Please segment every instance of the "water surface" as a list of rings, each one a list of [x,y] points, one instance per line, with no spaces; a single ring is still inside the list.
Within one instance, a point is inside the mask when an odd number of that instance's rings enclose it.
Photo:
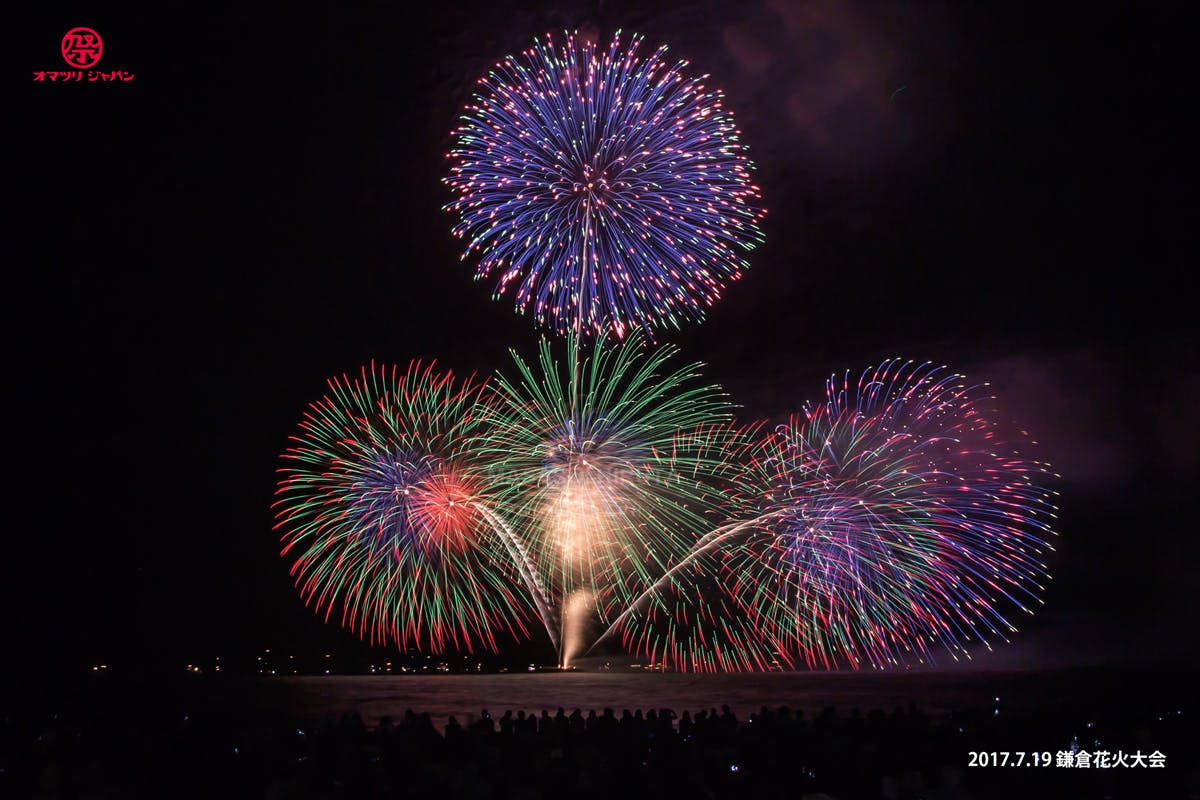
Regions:
[[[923,672],[917,673],[843,672],[704,675],[672,674],[556,673],[475,675],[407,675],[292,677],[269,679],[284,691],[292,712],[314,720],[357,711],[369,725],[386,716],[401,718],[407,709],[430,713],[439,726],[452,714],[462,721],[474,718],[485,708],[496,718],[506,710],[533,712],[582,710],[672,708],[678,713],[728,705],[741,720],[762,706],[787,706],[813,713],[832,706],[842,712],[915,706],[935,717],[959,709],[990,707],[1023,711],[1043,705],[1110,703],[1129,693],[1131,676],[1121,672]],[[1167,681],[1156,694],[1147,679],[1137,679],[1145,702],[1171,702]]]

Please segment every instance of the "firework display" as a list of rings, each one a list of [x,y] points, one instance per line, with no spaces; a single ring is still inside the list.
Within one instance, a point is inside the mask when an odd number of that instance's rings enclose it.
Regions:
[[[624,609],[631,597],[653,583],[670,564],[683,556],[712,521],[709,513],[719,500],[716,483],[729,461],[717,448],[696,446],[695,430],[719,429],[731,416],[729,403],[719,388],[700,383],[698,365],[672,366],[675,348],[647,349],[637,335],[618,343],[600,341],[576,364],[555,358],[551,344],[543,339],[535,365],[514,354],[516,377],[496,380],[497,402],[487,408],[485,431],[472,447],[479,457],[488,461],[498,504],[520,532],[536,563],[541,581],[559,604],[577,591],[587,591],[601,620]]]
[[[1007,441],[988,408],[985,388],[965,384],[963,377],[929,365],[891,360],[864,372],[857,381],[829,379],[825,400],[763,438],[746,476],[758,506],[747,528],[730,537],[721,551],[719,582],[757,631],[798,664],[826,668],[928,663],[939,649],[959,658],[973,642],[985,646],[1016,631],[1013,613],[1030,613],[1040,605],[1055,512],[1049,467],[1022,455],[1031,443]]]
[[[548,35],[518,56],[507,57],[483,78],[454,135],[451,173],[444,181],[457,196],[447,208],[459,217],[453,233],[467,242],[464,257],[479,255],[476,278],[497,277],[496,297],[512,289],[517,309],[558,332],[624,332],[696,320],[747,267],[745,253],[761,241],[759,191],[750,178],[752,166],[721,92],[707,87],[703,77],[687,77],[687,62],[668,63],[665,46],[644,55],[639,36],[624,42],[618,32],[606,49],[570,33],[560,42]]]
[[[829,379],[825,400],[772,430],[732,424],[729,404],[718,388],[700,383],[697,365],[669,368],[674,348],[649,349],[636,337],[618,343],[598,341],[579,364],[557,359],[544,339],[535,365],[515,355],[516,379],[499,377],[492,392],[415,364],[406,373],[364,370],[360,379],[330,381],[332,394],[312,406],[285,461],[277,506],[287,554],[298,551],[292,573],[306,598],[329,616],[339,605],[344,623],[372,639],[433,648],[496,646],[495,632],[524,637],[535,611],[561,656],[567,609],[578,609],[602,625],[589,636],[587,620],[572,622],[574,654],[611,637],[650,661],[688,672],[881,666],[931,662],[939,649],[956,658],[1015,631],[1013,612],[1030,613],[1040,604],[1055,513],[1050,468],[1021,454],[1028,444],[1005,442],[981,388],[932,365],[890,361],[864,372],[857,382]]]
[[[562,666],[604,644],[677,671],[888,668],[962,657],[1015,633],[1017,618],[1041,606],[1056,512],[1050,467],[1033,459],[1027,433],[1013,438],[992,409],[987,389],[935,365],[894,360],[826,383],[825,398],[779,425],[737,423],[725,392],[703,381],[699,364],[676,365],[677,348],[653,344],[656,329],[697,319],[746,268],[745,253],[761,241],[759,191],[750,181],[752,167],[721,93],[666,59],[666,47],[644,55],[640,38],[616,35],[606,49],[576,35],[545,38],[484,76],[454,135],[449,178],[456,234],[478,259],[477,278],[497,277],[496,297],[512,291],[518,310],[565,337],[565,350],[544,337],[533,361],[513,353],[514,369],[484,384],[414,362],[405,370],[372,366],[329,381],[329,394],[311,405],[283,457],[274,511],[285,558],[304,601],[372,642],[439,653],[498,649],[544,631]]]
[[[478,429],[480,412],[489,401],[485,386],[415,362],[406,369],[369,366],[353,379],[346,376],[329,380],[329,394],[309,407],[291,447],[283,454],[275,511],[283,542],[283,555],[292,560],[291,572],[305,600],[328,618],[338,614],[342,623],[370,641],[439,652],[447,650],[497,649],[496,630],[525,637],[534,602],[520,588],[519,564],[487,519],[484,488],[476,466],[460,448]]]
[[[1001,441],[1000,428],[986,413],[982,388],[965,385],[961,376],[909,362],[891,361],[864,372],[857,383],[828,381],[826,400],[731,455],[746,465],[740,477],[727,484],[730,521],[699,538],[691,551],[630,606],[603,635],[618,633],[626,647],[678,670],[873,667],[929,663],[939,647],[955,658],[1016,630],[1011,613],[1030,613],[1040,603],[1055,512],[1049,467],[1022,456],[1017,446]]]

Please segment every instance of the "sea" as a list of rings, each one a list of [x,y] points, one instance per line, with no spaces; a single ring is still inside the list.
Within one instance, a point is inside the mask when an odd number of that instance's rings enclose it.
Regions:
[[[354,712],[372,727],[385,717],[402,718],[407,710],[429,713],[439,728],[452,716],[466,725],[486,711],[495,718],[507,710],[533,712],[613,709],[619,715],[624,710],[672,709],[679,714],[726,706],[742,720],[764,706],[774,709],[784,706],[813,715],[829,707],[842,714],[915,707],[931,717],[944,717],[956,711],[988,709],[995,713],[1068,712],[1077,716],[1129,706],[1146,713],[1174,713],[1186,705],[1195,707],[1195,684],[1187,673],[1121,669],[1088,669],[1084,670],[976,672],[932,671],[908,672],[825,672],[696,675],[585,672],[436,675],[301,676],[263,679],[261,694],[300,719],[322,720]]]

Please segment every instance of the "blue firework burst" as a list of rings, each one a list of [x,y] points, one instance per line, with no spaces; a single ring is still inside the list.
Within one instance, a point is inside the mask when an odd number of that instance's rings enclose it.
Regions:
[[[496,298],[513,289],[517,309],[559,332],[647,329],[698,318],[747,267],[746,253],[762,240],[760,191],[751,181],[752,166],[721,92],[705,87],[705,76],[686,77],[687,62],[668,63],[665,45],[647,57],[639,52],[640,36],[624,43],[619,32],[606,49],[569,33],[560,45],[549,35],[518,56],[509,56],[483,78],[454,135],[451,172],[445,181],[457,196],[446,208],[459,216],[453,233],[467,242],[464,257],[479,254],[476,278],[497,277]]]

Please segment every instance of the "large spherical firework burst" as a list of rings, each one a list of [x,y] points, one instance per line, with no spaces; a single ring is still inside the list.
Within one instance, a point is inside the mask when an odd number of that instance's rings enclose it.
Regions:
[[[826,400],[763,439],[748,480],[758,494],[756,521],[744,536],[732,537],[721,564],[722,583],[761,634],[808,666],[880,666],[927,661],[943,646],[956,658],[973,642],[985,644],[1016,630],[1010,616],[1038,607],[1046,570],[1042,554],[1051,546],[1053,509],[1049,468],[1022,455],[1021,446],[1002,440],[1001,427],[988,413],[985,391],[933,366],[891,361],[863,373],[858,383],[828,381]]]
[[[933,366],[892,361],[865,372],[857,384],[828,382],[826,401],[751,443],[745,435],[720,437],[720,446],[743,471],[723,479],[727,521],[697,539],[691,550],[637,597],[603,635],[619,633],[625,645],[680,670],[776,669],[794,667],[884,666],[928,661],[941,646],[957,658],[972,644],[1016,630],[1008,616],[1038,605],[1054,513],[1049,469],[1000,440],[1001,427],[986,413],[984,392]]]
[[[451,174],[444,180],[458,197],[447,207],[459,217],[453,233],[468,241],[465,255],[479,254],[477,277],[498,276],[497,297],[514,288],[516,307],[557,332],[647,329],[697,318],[746,267],[745,253],[761,240],[759,190],[749,179],[752,167],[721,92],[705,87],[704,77],[686,77],[686,62],[668,63],[665,46],[645,56],[639,36],[623,42],[619,33],[606,49],[570,34],[558,43],[549,35],[530,49],[502,61],[483,79],[455,134]]]
[[[557,361],[544,339],[536,366],[516,356],[517,378],[497,380],[498,402],[490,407],[487,429],[474,448],[488,463],[501,510],[520,532],[538,566],[540,579],[560,607],[577,591],[588,592],[590,605],[602,620],[612,616],[688,551],[700,534],[714,523],[705,513],[717,501],[712,478],[727,466],[720,452],[693,447],[683,432],[728,420],[730,408],[719,388],[698,383],[697,365],[668,369],[674,348],[648,350],[636,336],[614,345],[601,341],[575,365]]]
[[[305,600],[329,617],[339,612],[342,622],[374,643],[389,641],[402,648],[413,646],[431,651],[497,649],[497,632],[524,636],[531,606],[520,588],[519,566],[490,523],[478,468],[461,446],[479,431],[480,412],[490,399],[483,385],[414,362],[407,370],[370,366],[353,379],[346,376],[329,380],[329,394],[311,405],[283,458],[275,508],[285,556],[292,560],[291,572]]]

